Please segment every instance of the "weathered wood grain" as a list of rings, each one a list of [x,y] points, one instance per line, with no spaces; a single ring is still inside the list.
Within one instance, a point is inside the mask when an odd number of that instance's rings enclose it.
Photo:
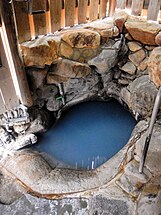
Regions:
[[[61,29],[61,16],[62,10],[61,12],[62,8],[62,1],[60,0],[50,0],[50,9],[51,25],[51,32],[54,32]]]
[[[98,8],[99,0],[90,0],[90,10],[89,17],[90,21],[92,21],[98,19]]]
[[[1,94],[2,92],[0,87],[0,114],[4,113],[4,111],[5,113],[7,109],[6,108]]]
[[[32,104],[32,100],[28,85],[26,76],[24,68],[18,53],[17,37],[16,37],[14,21],[12,8],[11,5],[12,4],[8,4],[8,0],[2,0],[4,1],[0,1],[0,11],[1,17],[3,24],[4,24],[2,28],[6,31],[6,40],[8,41],[10,48],[11,54],[10,52],[10,57],[12,58],[15,70],[14,72],[17,78],[17,82],[20,89],[21,90],[20,93],[18,100],[20,100],[22,104],[26,105],[27,106],[31,106]],[[11,70],[10,73],[11,75]]]
[[[18,2],[14,0],[14,6],[16,21],[18,33],[18,39],[20,43],[31,39],[30,27],[29,22],[28,11],[28,7],[27,2]]]
[[[11,109],[15,107],[19,104],[19,100],[16,94],[15,88],[13,82],[12,77],[10,72],[8,63],[4,49],[5,44],[2,43],[2,32],[1,30],[0,39],[0,52],[1,60],[3,65],[0,69],[0,88],[1,90],[0,95],[2,92],[1,98],[2,100],[0,104],[1,105],[3,106],[3,109]]]
[[[85,23],[87,20],[87,8],[88,0],[79,0],[78,7],[78,23]]]
[[[148,9],[147,18],[148,20],[152,20],[156,21],[158,17],[158,15],[160,8],[161,4],[161,0],[150,0]]]
[[[132,0],[127,0],[126,4],[126,8],[131,9],[132,4]]]
[[[100,0],[100,4],[99,13],[99,18],[103,18],[106,17],[107,8],[107,4],[108,0]]]
[[[47,33],[46,28],[47,28],[46,23],[46,14],[44,13],[42,14],[34,14],[33,16],[35,31],[35,36],[42,35],[43,35]],[[42,0],[36,1],[38,0],[33,0],[33,11],[42,10],[46,10],[46,0]]]
[[[116,0],[109,0],[109,16],[113,16],[114,12],[115,12],[116,4]]]
[[[75,13],[75,0],[65,0],[65,26],[72,26],[74,25]]]
[[[140,16],[142,11],[143,7],[144,0],[134,0],[132,1],[131,14],[133,15]]]
[[[127,0],[117,0],[116,4],[116,8],[121,9],[125,9],[126,3]]]

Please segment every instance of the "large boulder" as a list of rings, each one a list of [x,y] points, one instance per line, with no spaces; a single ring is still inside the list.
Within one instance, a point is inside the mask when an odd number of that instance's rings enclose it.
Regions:
[[[62,40],[72,47],[79,48],[83,48],[87,47],[94,48],[98,47],[100,44],[100,36],[97,32],[87,29],[72,29],[74,30],[69,30],[63,33],[62,32],[61,38]]]
[[[154,51],[152,51],[148,61],[148,68],[150,80],[154,82],[154,83],[157,87],[161,86],[161,47],[157,47],[152,50]]]
[[[123,88],[121,91],[121,99],[126,103],[136,116],[140,115],[143,117],[151,116],[152,111],[154,104],[155,98],[157,93],[157,89],[153,83],[151,82],[150,81],[148,75],[144,75],[134,80],[127,88]]]
[[[34,91],[38,88],[39,88],[45,84],[46,78],[46,77],[48,70],[47,68],[37,69],[39,68],[27,68],[26,70],[27,76],[29,83],[30,88],[33,92]]]
[[[155,40],[156,44],[161,46],[161,31],[156,35]]]
[[[60,33],[61,43],[59,49],[59,56],[67,58],[75,61],[82,62],[87,62],[87,60],[95,56],[96,56],[97,53],[100,45],[100,34],[95,31],[87,29],[74,29],[70,30]]]
[[[156,45],[155,38],[159,31],[161,31],[161,25],[154,23],[148,22],[144,20],[129,17],[126,22],[125,25],[125,26],[127,30],[130,34],[132,37],[134,39],[141,42],[141,43],[151,45]]]
[[[114,23],[118,28],[120,32],[122,32],[124,27],[124,24],[128,17],[128,14],[123,10],[117,10],[114,15]]]
[[[117,61],[118,51],[114,49],[104,49],[99,55],[92,59],[88,61],[88,64],[91,66],[95,66],[97,70],[97,72],[101,74],[106,72],[110,71],[111,68],[114,67]]]
[[[69,78],[80,78],[85,77],[91,72],[91,68],[86,64],[81,63],[74,61],[73,61],[66,59],[62,59],[55,65],[54,65],[53,69],[50,69],[50,71],[47,77],[47,83],[49,84],[53,84],[57,82],[58,80],[61,81],[56,83],[66,82]],[[59,76],[59,79],[57,79],[58,78]],[[55,77],[56,75],[56,78]]]
[[[45,67],[45,65],[50,65],[52,62],[57,60],[58,58],[58,49],[60,42],[60,38],[56,36],[45,36],[34,40],[22,43],[21,46],[22,53],[25,65],[26,66],[30,66]]]
[[[119,35],[119,31],[117,27],[114,24],[113,18],[109,17],[111,18],[107,17],[109,18],[106,18],[102,20],[92,21],[94,22],[89,23],[84,25],[84,28],[90,29],[97,32],[102,36],[100,37],[106,38],[110,38],[114,36],[118,36]]]

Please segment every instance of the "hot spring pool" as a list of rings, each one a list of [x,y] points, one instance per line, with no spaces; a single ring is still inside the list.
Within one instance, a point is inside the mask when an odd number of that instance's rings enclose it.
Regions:
[[[52,156],[58,160],[63,162],[69,165],[73,168],[88,169],[93,169],[99,166],[113,156],[127,143],[129,139],[136,122],[129,112],[124,109],[116,100],[111,100],[107,102],[87,102],[75,105],[63,113],[61,117],[57,123],[46,133],[42,135],[39,139],[39,143],[36,145],[36,149],[42,152],[45,152]]]

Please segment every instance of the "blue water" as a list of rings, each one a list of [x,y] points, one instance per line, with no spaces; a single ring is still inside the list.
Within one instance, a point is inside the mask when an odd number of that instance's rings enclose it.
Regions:
[[[79,104],[72,107],[63,113],[62,117],[59,120],[48,132],[42,135],[39,142],[36,147],[39,150],[47,153],[51,155],[55,158],[75,168],[89,169],[93,169],[97,167],[109,159],[113,156],[127,143],[129,139],[136,122],[129,112],[124,109],[116,100],[111,100],[107,102],[88,102]]]

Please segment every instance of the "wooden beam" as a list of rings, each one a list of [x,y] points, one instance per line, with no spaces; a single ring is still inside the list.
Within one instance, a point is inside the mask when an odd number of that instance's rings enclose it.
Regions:
[[[65,0],[65,26],[72,26],[74,25],[75,15],[75,0]]]
[[[156,21],[158,17],[158,15],[160,8],[161,4],[161,0],[150,0],[148,9],[147,18],[148,20],[152,20]]]
[[[9,69],[9,65],[7,59],[7,57],[5,51],[5,45],[2,41],[2,31],[1,29],[0,38],[0,54],[2,63],[2,67],[0,67],[0,86],[1,92],[0,90],[1,98],[2,99],[0,105],[3,105],[4,103],[5,108],[9,110],[15,107],[19,104],[19,100],[16,94],[16,90],[15,90],[12,78],[12,76]]]
[[[33,16],[35,31],[35,36],[44,35],[47,33],[46,18],[46,14],[44,13],[40,14],[34,14]],[[33,0],[33,11],[42,10],[46,10],[46,0],[42,0],[36,1],[38,0]]]
[[[28,11],[28,7],[27,2],[18,2],[14,0],[14,8],[16,20],[17,27],[18,33],[18,37],[19,43],[22,43],[23,42],[31,39],[30,27],[29,20]]]
[[[90,12],[89,17],[90,21],[98,19],[98,10],[99,0],[90,0]]]
[[[78,7],[78,21],[79,25],[80,23],[84,23],[87,22],[87,10],[88,0],[79,0]]]
[[[109,0],[109,16],[113,16],[115,11],[116,4],[116,0]]]
[[[56,31],[61,29],[61,17],[62,19],[61,15],[62,5],[62,1],[60,0],[50,0],[50,9],[51,25],[51,31],[52,33]]]
[[[126,8],[129,9],[131,9],[132,4],[132,0],[127,0],[126,4]]]
[[[107,8],[107,4],[108,0],[100,0],[100,4],[99,13],[99,18],[103,18],[106,17]]]
[[[16,78],[15,82],[17,83],[20,90],[19,99],[23,105],[30,106],[32,105],[32,100],[25,72],[22,62],[20,58],[18,49],[16,33],[15,34],[15,29],[13,13],[11,4],[8,3],[8,0],[2,0],[4,1],[0,1],[0,11],[2,22],[2,28],[5,33],[6,39],[6,41],[8,44],[9,49],[10,53],[11,60],[10,64],[13,63],[13,71],[9,70],[12,76],[12,79],[14,74]],[[16,92],[18,92],[18,89],[16,89]]]
[[[126,5],[126,1],[128,0],[117,0],[116,7],[118,9],[125,9]]]
[[[143,7],[144,0],[132,0],[132,4],[131,13],[133,15],[140,16],[142,11]]]

